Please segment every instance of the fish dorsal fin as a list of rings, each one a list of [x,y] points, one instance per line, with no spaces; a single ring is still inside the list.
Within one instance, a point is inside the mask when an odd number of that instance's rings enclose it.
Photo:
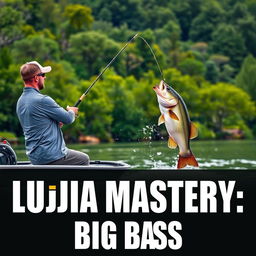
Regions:
[[[191,122],[190,125],[190,139],[193,139],[197,137],[198,135],[198,130],[194,123]]]
[[[168,142],[168,147],[172,149],[175,149],[177,147],[177,143],[175,141],[172,137],[169,137]]]
[[[165,122],[164,116],[165,115],[161,114],[158,120],[158,126]]]
[[[179,119],[177,115],[170,109],[169,110],[169,114],[170,118],[174,119],[175,120],[179,121]]]

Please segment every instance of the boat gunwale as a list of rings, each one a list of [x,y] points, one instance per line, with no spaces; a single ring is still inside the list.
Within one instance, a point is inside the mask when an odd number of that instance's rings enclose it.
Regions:
[[[43,169],[62,170],[71,170],[69,169],[77,170],[81,170],[100,169],[98,170],[107,169],[115,170],[124,169],[130,169],[131,167],[130,165],[120,161],[110,161],[100,160],[96,160],[94,161],[90,161],[90,164],[85,166],[86,165],[34,165],[32,164],[28,161],[18,161],[16,165],[0,165],[0,169],[20,170],[27,169],[25,170],[34,169]]]

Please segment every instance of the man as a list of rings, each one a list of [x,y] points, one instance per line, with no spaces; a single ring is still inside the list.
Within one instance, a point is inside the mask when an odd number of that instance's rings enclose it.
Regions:
[[[87,154],[77,151],[69,149],[66,147],[61,128],[62,124],[69,124],[73,123],[78,112],[78,108],[74,107],[67,107],[67,111],[57,104],[51,97],[41,94],[40,92],[44,87],[44,83],[46,78],[46,74],[52,70],[50,66],[43,67],[36,61],[32,61],[21,66],[20,71],[21,76],[24,82],[24,87],[23,92],[17,103],[16,111],[24,133],[25,139],[26,153],[32,164],[71,165],[89,165],[89,157]]]

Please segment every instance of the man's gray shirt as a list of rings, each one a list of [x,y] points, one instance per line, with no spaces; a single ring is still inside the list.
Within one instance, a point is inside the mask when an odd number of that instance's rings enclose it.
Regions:
[[[59,122],[66,124],[72,123],[75,119],[75,113],[72,111],[67,111],[58,105],[51,97],[41,94],[37,89],[29,87],[25,87],[22,94],[17,102],[16,111],[24,133],[26,149],[26,153],[32,164],[46,164],[62,158],[67,154],[67,150],[62,132],[59,126]]]

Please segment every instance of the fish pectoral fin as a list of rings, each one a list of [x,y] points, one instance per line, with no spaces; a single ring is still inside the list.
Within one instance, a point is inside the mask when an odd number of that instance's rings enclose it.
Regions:
[[[179,119],[177,115],[170,109],[169,110],[169,114],[170,118],[174,119],[175,120],[179,121]]]
[[[158,126],[165,122],[164,116],[165,115],[161,114],[158,120]]]
[[[194,123],[191,122],[190,125],[190,139],[193,139],[197,137],[198,135],[198,130]]]
[[[172,137],[169,137],[168,142],[168,147],[172,149],[175,149],[177,147],[177,143],[175,141]]]

